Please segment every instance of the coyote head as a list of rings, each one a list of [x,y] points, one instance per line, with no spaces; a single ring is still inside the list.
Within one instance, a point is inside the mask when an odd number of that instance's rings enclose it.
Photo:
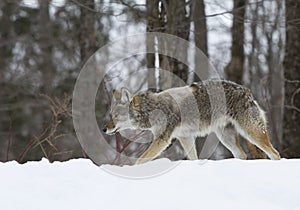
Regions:
[[[113,102],[111,106],[110,115],[110,119],[105,125],[103,129],[103,131],[107,134],[112,135],[119,131],[121,131],[127,129],[132,128],[130,121],[129,114],[129,107],[132,96],[128,89],[122,87],[121,91],[113,90]]]

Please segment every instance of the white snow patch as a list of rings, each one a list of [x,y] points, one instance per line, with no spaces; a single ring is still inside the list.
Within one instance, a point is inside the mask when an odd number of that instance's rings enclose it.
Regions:
[[[157,167],[170,161],[160,159],[143,165],[122,167],[112,166],[97,167],[89,160],[81,159],[60,163],[61,162],[50,163],[45,159],[39,162],[31,162],[21,165],[15,162],[0,163],[0,208],[7,210],[17,210],[21,209],[40,210],[67,209],[74,210],[78,209],[99,210],[117,210],[121,209],[140,210],[157,209],[184,210],[215,209],[230,210],[241,209],[246,210],[261,209],[284,210],[282,209],[295,210],[300,209],[300,201],[299,197],[300,185],[299,179],[300,175],[300,160],[289,160],[283,159],[279,161],[261,160],[245,161],[233,159],[218,161],[180,161],[176,167],[166,173],[151,178],[134,180],[119,177],[105,171],[109,168],[113,168],[119,173],[126,171],[132,174],[136,171],[147,170],[152,167]]]

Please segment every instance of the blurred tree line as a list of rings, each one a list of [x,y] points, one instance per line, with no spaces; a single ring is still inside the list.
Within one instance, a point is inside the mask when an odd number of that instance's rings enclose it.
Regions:
[[[278,148],[283,157],[300,157],[300,61],[299,56],[300,46],[300,0],[228,0],[224,1],[218,0],[148,0],[144,1],[123,0],[1,0],[0,6],[0,161],[16,160],[22,162],[46,157],[51,161],[82,157],[87,157],[77,140],[72,123],[71,108],[72,92],[77,77],[83,65],[92,54],[103,45],[123,35],[144,32],[161,32],[171,34],[192,42],[210,58],[222,76],[251,88],[258,101],[266,111],[269,121],[270,132],[273,144]],[[153,68],[158,67],[172,72],[188,83],[200,80],[187,66],[172,58],[163,55],[147,54],[140,58],[136,68]],[[121,153],[126,149],[133,150],[137,147],[130,147],[128,141],[115,138],[116,143],[110,142]],[[150,88],[155,86],[157,78],[154,71],[149,71],[146,82]],[[96,110],[104,117],[109,105],[109,101],[103,101]],[[225,149],[220,149],[215,158],[231,157]],[[167,84],[176,85],[169,81],[159,80],[158,85],[163,90]],[[147,48],[155,48],[155,39],[152,46],[147,44]],[[184,56],[194,56],[187,52],[182,52]],[[181,151],[178,145],[175,153]],[[214,22],[222,23],[215,27]],[[220,38],[220,43],[214,40]],[[108,85],[108,91],[113,87]],[[201,149],[200,143],[197,148]]]

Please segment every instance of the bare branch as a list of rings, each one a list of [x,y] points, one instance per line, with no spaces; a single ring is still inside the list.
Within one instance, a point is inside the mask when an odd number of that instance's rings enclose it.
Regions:
[[[83,3],[80,2],[76,0],[70,0],[79,6],[91,12],[97,13],[98,11],[89,7]]]

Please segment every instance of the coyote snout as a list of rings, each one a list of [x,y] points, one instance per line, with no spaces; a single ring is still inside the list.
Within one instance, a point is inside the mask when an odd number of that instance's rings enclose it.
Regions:
[[[198,159],[197,153],[195,147],[195,138],[198,136],[204,136],[212,132],[216,134],[222,144],[230,150],[235,158],[246,159],[247,157],[236,137],[239,132],[243,137],[266,153],[270,159],[280,159],[280,155],[270,142],[267,130],[267,124],[264,112],[254,99],[249,89],[235,83],[228,81],[213,79],[183,87],[173,88],[157,93],[149,92],[139,93],[133,96],[126,88],[122,88],[120,92],[115,90],[113,91],[114,103],[111,109],[111,118],[107,123],[103,130],[107,134],[114,134],[125,129],[131,129],[150,130],[153,134],[153,140],[151,144],[136,162],[138,164],[154,159],[171,144],[171,140],[175,138],[179,140],[189,159]],[[219,98],[218,91],[220,88],[224,90],[225,100],[225,104],[210,104],[210,94],[214,94],[214,98]],[[155,110],[159,110],[161,114],[155,115],[155,120],[151,119],[151,113],[156,113]],[[194,110],[195,106],[199,110]]]
[[[106,124],[103,129],[103,132],[110,135],[115,134],[117,131],[117,129],[115,125],[113,120],[111,118]]]

